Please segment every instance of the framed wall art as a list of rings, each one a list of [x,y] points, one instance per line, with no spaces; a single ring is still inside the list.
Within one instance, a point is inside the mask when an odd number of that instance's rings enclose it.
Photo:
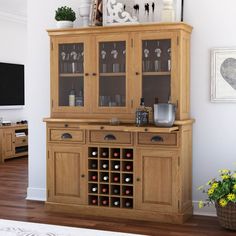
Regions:
[[[211,50],[211,101],[214,102],[236,102],[236,48],[215,48]]]
[[[103,25],[119,24],[134,23],[144,23],[157,22],[161,22],[161,15],[163,7],[163,0],[103,0]],[[175,10],[175,22],[183,21],[183,0],[173,0],[173,6]]]

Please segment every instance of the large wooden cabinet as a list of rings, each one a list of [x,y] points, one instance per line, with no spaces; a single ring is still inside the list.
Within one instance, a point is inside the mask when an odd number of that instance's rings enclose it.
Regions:
[[[183,23],[173,24],[158,24],[106,27],[97,27],[62,30],[49,30],[51,46],[51,117],[45,119],[47,126],[47,185],[48,195],[46,203],[47,208],[51,210],[73,212],[92,215],[111,216],[134,219],[181,223],[192,215],[191,184],[191,165],[192,125],[193,121],[189,116],[189,51],[191,27]],[[135,127],[135,110],[139,105],[140,97],[144,97],[147,106],[152,109],[156,97],[161,102],[172,102],[176,104],[176,120],[174,126],[168,128],[156,127],[152,124],[152,111],[150,115],[150,125],[143,127]]]

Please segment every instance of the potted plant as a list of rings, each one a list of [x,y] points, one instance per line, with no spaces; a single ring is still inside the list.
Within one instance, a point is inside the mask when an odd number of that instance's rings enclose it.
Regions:
[[[73,22],[75,21],[76,17],[76,15],[72,8],[66,6],[62,6],[57,9],[55,13],[55,19],[57,22],[57,27],[60,28],[72,28],[73,26]]]
[[[207,205],[215,204],[217,214],[219,222],[222,227],[227,228],[232,230],[236,230],[236,171],[232,171],[227,169],[222,169],[224,170],[219,170],[219,178],[215,178],[211,180],[205,185],[199,187],[198,189],[207,194],[208,196],[205,202],[201,201],[199,203],[199,209]]]

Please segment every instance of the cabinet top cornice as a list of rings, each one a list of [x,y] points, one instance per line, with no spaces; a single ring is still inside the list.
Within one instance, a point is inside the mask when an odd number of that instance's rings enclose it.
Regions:
[[[61,29],[51,29],[47,30],[49,35],[51,36],[68,35],[87,34],[102,33],[130,32],[155,30],[156,31],[169,31],[182,30],[191,33],[192,29],[192,26],[182,22],[177,22],[179,23],[158,23],[138,24],[134,24],[120,25],[112,26],[83,27],[79,28]]]

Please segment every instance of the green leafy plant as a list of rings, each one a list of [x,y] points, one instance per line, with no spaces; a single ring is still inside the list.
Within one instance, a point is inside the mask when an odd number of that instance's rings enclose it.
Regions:
[[[201,201],[199,203],[199,208],[201,208],[205,206],[210,204],[217,203],[221,206],[224,207],[230,202],[236,203],[236,171],[231,172],[233,171],[226,169],[221,169],[223,170],[219,170],[219,179],[215,178],[209,181],[204,185],[199,187],[198,190],[200,190],[208,195],[208,197],[205,202]]]
[[[72,8],[65,6],[61,6],[63,7],[60,7],[56,10],[55,15],[55,19],[58,21],[73,21],[71,22],[75,21],[76,17],[76,15],[74,11],[73,12]]]

